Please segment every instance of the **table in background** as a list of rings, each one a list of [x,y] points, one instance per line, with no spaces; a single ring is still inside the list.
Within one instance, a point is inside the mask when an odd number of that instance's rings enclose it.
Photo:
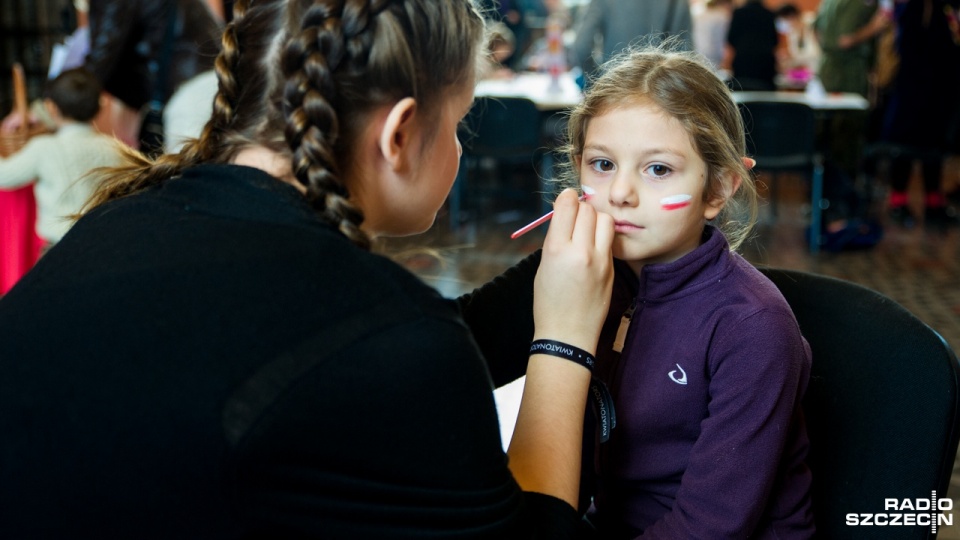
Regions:
[[[549,74],[537,72],[521,72],[512,77],[501,79],[485,79],[478,82],[475,89],[475,95],[479,97],[521,97],[529,99],[534,102],[538,109],[545,112],[553,112],[565,110],[574,107],[582,100],[582,91],[576,81],[576,75],[572,72],[566,72],[562,74],[554,81]]]
[[[779,102],[802,103],[808,105],[816,111],[866,111],[869,107],[869,101],[861,95],[854,93],[828,93],[820,95],[804,92],[782,91],[735,91],[733,94],[734,100],[738,103],[754,101]]]

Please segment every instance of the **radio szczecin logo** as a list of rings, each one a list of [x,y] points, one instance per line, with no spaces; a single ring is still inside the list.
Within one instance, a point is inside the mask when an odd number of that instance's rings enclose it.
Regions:
[[[935,490],[929,499],[906,499],[884,498],[884,511],[876,513],[846,513],[845,522],[847,526],[929,526],[932,532],[936,533],[939,526],[953,526],[953,500],[949,498],[939,499]]]

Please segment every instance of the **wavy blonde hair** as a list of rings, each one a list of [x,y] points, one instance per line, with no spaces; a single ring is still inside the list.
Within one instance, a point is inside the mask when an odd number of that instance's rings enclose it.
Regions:
[[[758,197],[755,180],[742,161],[746,154],[745,131],[740,112],[728,87],[714,74],[706,60],[696,53],[678,50],[671,41],[657,45],[646,45],[628,49],[604,64],[600,75],[593,81],[582,102],[570,113],[567,126],[567,140],[562,150],[568,158],[559,177],[561,185],[577,187],[580,181],[575,165],[582,156],[586,130],[590,120],[616,107],[643,102],[652,103],[678,120],[689,135],[693,146],[707,166],[707,182],[703,201],[721,198],[726,200],[724,208],[714,221],[727,238],[731,248],[736,251],[748,237],[757,219]],[[738,175],[742,180],[739,189],[731,196],[729,181]]]

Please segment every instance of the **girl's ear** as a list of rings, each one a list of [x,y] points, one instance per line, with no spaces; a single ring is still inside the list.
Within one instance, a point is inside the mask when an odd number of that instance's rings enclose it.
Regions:
[[[387,163],[394,172],[402,172],[410,167],[410,150],[414,140],[414,119],[416,111],[416,101],[412,98],[408,97],[400,100],[389,111],[379,135],[378,142],[380,152]]]
[[[728,200],[733,197],[736,192],[742,184],[742,178],[738,175],[724,174],[721,181],[723,186],[723,191],[722,195],[707,201],[704,211],[704,216],[707,221],[713,219],[718,215],[725,205]]]

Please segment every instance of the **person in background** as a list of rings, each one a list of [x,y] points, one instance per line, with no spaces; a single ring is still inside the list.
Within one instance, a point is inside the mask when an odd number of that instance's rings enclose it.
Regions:
[[[73,219],[93,193],[96,186],[90,171],[99,167],[114,166],[120,164],[120,152],[117,141],[96,131],[91,122],[100,110],[101,88],[97,79],[85,68],[74,68],[65,71],[47,83],[43,103],[57,130],[52,134],[34,136],[17,152],[6,159],[0,158],[0,189],[15,189],[33,183],[37,205],[37,233],[45,241],[44,251],[57,243],[71,227]]]
[[[796,5],[788,2],[780,6],[775,12],[779,37],[777,55],[778,71],[786,76],[789,81],[802,84],[810,81],[816,69],[819,58],[819,48],[813,31],[804,19],[804,15]]]
[[[513,56],[516,48],[516,40],[511,30],[503,22],[495,22],[488,25],[488,37],[487,48],[490,54],[487,58],[488,66],[484,68],[482,74],[484,78],[495,79],[507,79],[513,77],[516,73],[504,63]]]
[[[587,202],[615,219],[615,282],[609,312],[598,346],[595,373],[612,395],[614,427],[605,434],[601,420],[586,424],[581,507],[601,538],[811,538],[814,532],[810,498],[811,474],[806,462],[808,439],[800,405],[810,376],[811,354],[791,309],[775,285],[735,251],[756,221],[758,192],[744,163],[745,135],[740,113],[728,87],[694,54],[661,49],[628,50],[608,64],[570,116],[568,153],[571,165],[563,182],[592,193]]]
[[[471,331],[465,320],[499,322],[485,310],[484,290],[458,304],[442,297],[407,269],[373,250],[377,238],[419,233],[431,227],[456,177],[461,149],[456,129],[472,105],[485,24],[470,0],[396,0],[359,3],[303,0],[239,0],[216,62],[219,84],[213,113],[199,138],[154,160],[128,149],[123,165],[104,173],[99,189],[69,234],[0,301],[0,472],[0,531],[13,538],[89,536],[99,538],[400,538],[573,539],[580,521],[576,511],[583,421],[590,375],[588,357],[595,349],[611,289],[613,221],[567,191],[558,198],[538,266],[513,269],[529,278],[521,345],[509,347],[526,370],[526,387],[508,454],[503,451],[492,385],[502,358],[480,354],[503,340]]]
[[[165,153],[178,153],[189,140],[200,136],[213,108],[213,100],[216,96],[218,83],[215,70],[208,70],[193,77],[181,84],[167,102],[163,110],[164,148]]]
[[[218,50],[218,38],[221,26],[205,0],[89,0],[90,49],[84,64],[100,81],[105,91],[111,96],[109,124],[117,138],[134,148],[140,148],[142,115],[156,97],[164,105],[178,86],[199,73],[211,69]]]
[[[571,54],[585,75],[592,74],[599,65],[633,43],[643,40],[656,41],[668,38],[679,39],[684,49],[693,50],[692,32],[693,28],[692,17],[688,0],[666,0],[648,1],[626,0],[591,0],[575,23],[576,35]],[[599,40],[599,58],[594,54]]]
[[[490,23],[499,23],[505,25],[513,37],[514,48],[510,55],[504,58],[501,63],[513,70],[522,69],[521,59],[530,43],[532,33],[525,16],[527,2],[523,0],[476,0],[482,12]]]
[[[869,91],[869,74],[873,68],[875,57],[875,39],[891,22],[891,12],[881,8],[880,3],[874,1],[852,0],[821,0],[814,23],[816,34],[822,53],[818,74],[827,92],[849,92],[868,97]]]
[[[708,0],[703,8],[693,19],[693,39],[694,49],[708,59],[715,69],[720,69],[724,59],[726,40],[733,8],[733,0]]]
[[[735,90],[756,91],[771,91],[776,89],[775,79],[777,74],[776,51],[778,44],[778,37],[775,14],[764,6],[762,0],[747,0],[744,4],[738,7],[733,11],[726,39],[727,47],[723,66],[731,71],[732,79],[730,83]]]
[[[899,64],[887,106],[881,136],[882,141],[899,147],[902,151],[894,153],[890,168],[891,189],[888,201],[888,211],[892,220],[899,225],[911,225],[920,219],[909,210],[908,186],[915,161],[919,161],[923,180],[923,223],[930,228],[942,230],[957,223],[957,215],[950,215],[943,187],[943,167],[960,89],[960,28],[957,17],[960,12],[960,0],[909,0],[898,8],[895,21],[897,31],[896,40]]]
[[[814,23],[814,29],[821,53],[817,74],[826,92],[841,92],[856,93],[868,99],[871,95],[870,76],[875,65],[875,38],[889,26],[893,13],[881,6],[882,2],[858,0],[821,0]],[[826,146],[825,172],[827,185],[853,185],[859,173],[868,127],[868,114],[858,112],[831,115],[823,127],[828,142]]]

